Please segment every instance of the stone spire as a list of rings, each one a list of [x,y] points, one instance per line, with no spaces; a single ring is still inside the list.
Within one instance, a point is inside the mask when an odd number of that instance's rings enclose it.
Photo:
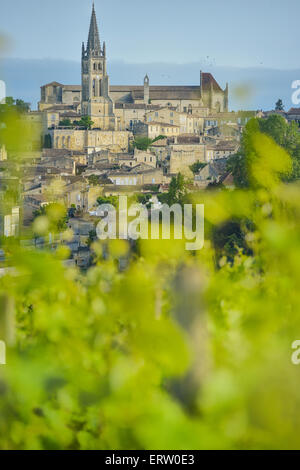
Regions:
[[[101,55],[101,50],[99,33],[97,23],[96,15],[94,6],[94,2],[93,4],[92,13],[89,32],[87,47],[87,51],[88,53],[92,53],[95,55]]]

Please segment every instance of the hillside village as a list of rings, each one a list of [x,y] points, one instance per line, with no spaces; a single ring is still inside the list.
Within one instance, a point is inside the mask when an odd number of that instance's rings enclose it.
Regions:
[[[190,191],[203,189],[214,184],[221,184],[229,188],[233,187],[233,179],[227,168],[227,159],[238,151],[243,128],[253,116],[264,117],[264,112],[247,111],[229,112],[229,88],[227,83],[223,90],[210,73],[200,72],[198,86],[151,86],[149,76],[145,76],[143,84],[138,86],[110,86],[106,63],[107,51],[105,42],[101,43],[94,6],[93,8],[87,44],[82,44],[81,58],[82,62],[81,85],[65,85],[54,81],[42,86],[38,110],[25,112],[22,118],[33,136],[22,155],[22,163],[14,164],[4,146],[0,149],[1,173],[1,191],[12,185],[18,193],[15,207],[1,219],[1,236],[12,236],[18,233],[21,225],[25,227],[31,224],[37,212],[58,198],[68,209],[68,227],[73,229],[74,237],[69,243],[72,253],[73,262],[82,267],[88,266],[90,262],[89,240],[95,228],[94,213],[99,203],[99,198],[110,198],[121,194],[138,195],[143,194],[158,202],[160,195],[168,192],[171,179],[180,173],[188,180]],[[291,110],[284,118],[300,122],[299,110]],[[44,244],[46,240],[38,239],[34,242]]]

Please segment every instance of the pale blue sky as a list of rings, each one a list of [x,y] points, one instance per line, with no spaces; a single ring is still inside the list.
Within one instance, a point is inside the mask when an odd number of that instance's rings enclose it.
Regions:
[[[130,63],[162,62],[167,63],[176,63],[195,62],[209,66],[262,67],[282,69],[297,68],[300,63],[300,50],[298,36],[300,13],[300,0],[214,0],[126,0],[94,0],[102,40],[106,40],[110,60],[123,60]],[[0,32],[12,37],[11,50],[4,55],[16,58],[41,59],[48,58],[80,61],[81,43],[87,39],[92,0],[1,0],[0,19]]]

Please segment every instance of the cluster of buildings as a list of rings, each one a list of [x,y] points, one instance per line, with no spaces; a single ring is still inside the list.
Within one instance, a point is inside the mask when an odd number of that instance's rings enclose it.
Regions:
[[[143,181],[151,181],[155,184],[167,183],[173,175],[181,171],[189,172],[189,167],[196,162],[208,162],[220,158],[225,158],[236,151],[243,126],[255,114],[251,112],[228,112],[228,83],[223,90],[210,73],[200,72],[200,81],[198,86],[151,86],[148,75],[145,76],[143,86],[110,86],[107,70],[107,51],[105,42],[101,42],[97,23],[95,10],[93,5],[88,41],[82,44],[81,61],[81,85],[66,85],[56,82],[49,83],[41,87],[41,97],[37,112],[30,113],[31,118],[42,122],[43,139],[46,147],[51,148],[52,160],[58,163],[59,158],[73,158],[75,165],[87,165],[83,175],[94,170],[99,173],[99,164],[108,166],[113,159],[120,168],[107,172],[107,176],[114,181],[128,181],[127,186],[138,185]],[[145,138],[152,141],[147,150],[150,156],[140,155],[134,148],[135,140]],[[43,151],[42,164],[50,164],[49,152]],[[126,173],[144,176],[118,178],[117,174]],[[148,175],[153,172],[153,179]]]
[[[95,11],[93,7],[87,44],[82,43],[81,62],[81,85],[69,85],[53,82],[42,86],[38,110],[27,113],[25,119],[34,130],[36,141],[32,141],[32,147],[25,149],[28,155],[28,162],[23,162],[21,187],[22,199],[22,216],[25,225],[30,223],[35,211],[59,197],[76,215],[76,223],[70,219],[70,224],[75,226],[76,240],[72,242],[72,249],[79,265],[86,263],[88,258],[87,239],[94,226],[93,215],[99,196],[106,197],[121,194],[147,193],[156,194],[167,191],[172,177],[180,172],[192,180],[196,189],[205,187],[210,183],[223,181],[233,185],[226,169],[226,159],[237,151],[243,127],[257,113],[248,111],[230,112],[228,108],[229,96],[228,83],[223,90],[211,73],[200,72],[199,84],[195,86],[152,86],[147,74],[141,86],[110,86],[107,70],[107,52],[105,42],[101,43]],[[6,217],[5,233],[10,234],[18,232],[16,209]],[[1,174],[2,181],[10,176],[10,167],[5,148],[0,148],[0,162],[5,171]],[[42,141],[42,151],[38,150]],[[80,261],[80,251],[84,260]]]

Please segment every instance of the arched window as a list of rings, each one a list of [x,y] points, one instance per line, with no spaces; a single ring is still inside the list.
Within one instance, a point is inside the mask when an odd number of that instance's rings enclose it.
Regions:
[[[56,148],[59,148],[59,136],[57,136],[56,139]]]
[[[95,94],[95,88],[96,82],[94,78],[93,81],[93,96],[97,96]]]
[[[70,143],[71,145],[71,138],[72,137],[68,136],[67,141],[67,148],[70,148],[71,147]]]
[[[65,136],[63,136],[62,139],[62,148],[65,148]]]
[[[102,96],[102,81],[100,78],[99,83],[99,96]]]

